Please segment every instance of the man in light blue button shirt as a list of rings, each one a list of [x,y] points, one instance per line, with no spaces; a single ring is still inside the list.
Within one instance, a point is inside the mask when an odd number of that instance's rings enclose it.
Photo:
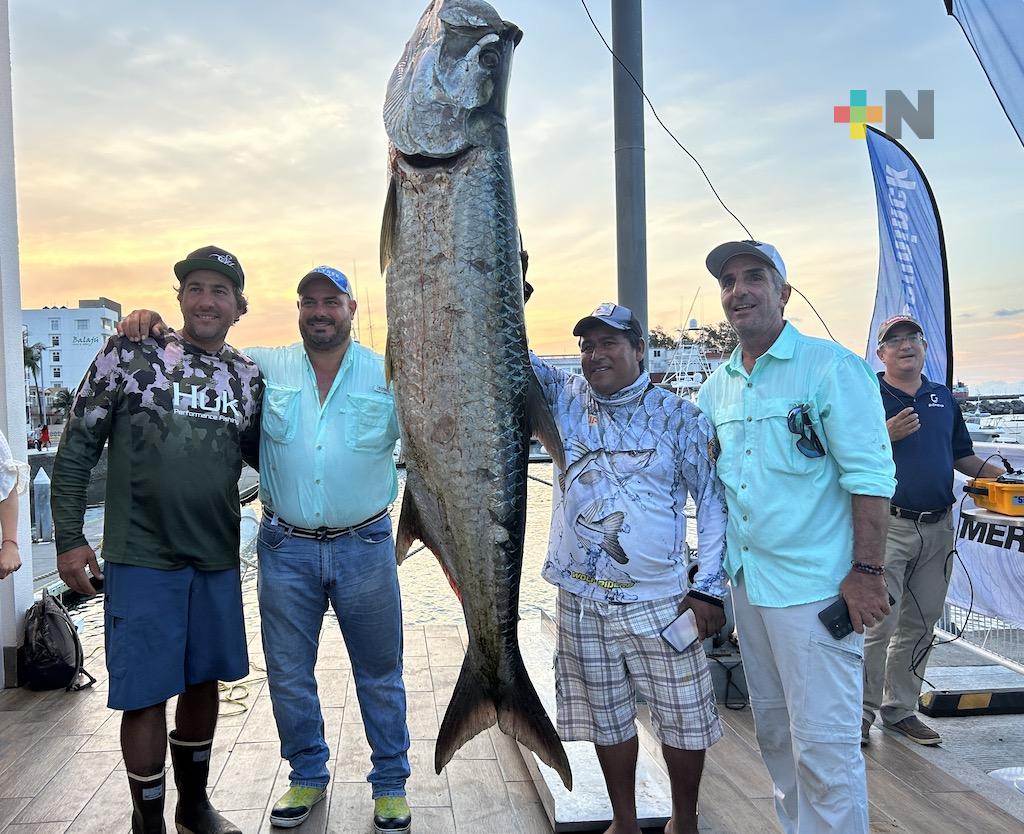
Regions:
[[[302,822],[327,789],[329,755],[314,675],[321,626],[328,601],[334,610],[346,642],[372,764],[368,778],[375,802],[374,825],[378,832],[408,832],[411,820],[404,789],[409,774],[406,699],[402,674],[402,613],[388,506],[396,499],[398,481],[392,454],[399,432],[392,394],[384,379],[383,358],[351,340],[351,324],[356,307],[347,278],[336,269],[321,265],[304,276],[297,287],[301,343],[281,348],[255,348],[247,351],[263,371],[266,384],[260,451],[261,487],[264,515],[259,535],[259,599],[270,692],[284,757],[291,763],[290,787],[271,810],[271,824],[290,828]]]
[[[290,786],[271,811],[271,825],[291,828],[302,823],[326,793],[329,753],[314,673],[323,616],[329,603],[333,607],[347,646],[372,764],[368,779],[373,789],[375,830],[387,834],[408,833],[412,821],[404,791],[409,772],[406,699],[402,674],[402,615],[394,546],[387,509],[397,496],[397,476],[392,453],[399,433],[392,395],[384,379],[383,358],[351,340],[351,324],[357,305],[345,275],[329,266],[320,266],[307,273],[298,284],[298,323],[303,342],[280,348],[252,348],[245,351],[261,369],[265,381],[260,446],[260,495],[265,511],[259,534],[259,600],[270,693],[283,756],[291,763]],[[163,319],[150,311],[134,311],[119,325],[129,337],[164,333]]]
[[[709,254],[706,265],[720,285],[722,306],[740,341],[727,363],[717,369],[700,390],[699,405],[715,427],[722,447],[716,469],[725,487],[728,510],[726,569],[732,581],[736,621],[760,751],[775,784],[777,813],[784,832],[868,832],[865,771],[860,742],[864,626],[878,623],[889,611],[882,567],[889,500],[895,488],[895,473],[877,382],[867,363],[838,344],[804,336],[782,318],[791,291],[782,259],[771,244],[745,241],[722,244]],[[817,614],[841,597],[846,601],[854,632],[834,640]]]

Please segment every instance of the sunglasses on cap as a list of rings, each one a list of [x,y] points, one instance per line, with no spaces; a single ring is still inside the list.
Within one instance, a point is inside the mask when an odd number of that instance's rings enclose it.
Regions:
[[[796,447],[805,457],[812,458],[823,457],[826,453],[822,444],[814,430],[809,417],[809,405],[801,404],[790,410],[787,416],[787,423],[789,431],[797,436]]]

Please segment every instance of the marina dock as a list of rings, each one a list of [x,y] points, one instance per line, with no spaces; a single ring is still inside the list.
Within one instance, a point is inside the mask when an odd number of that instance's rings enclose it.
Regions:
[[[105,707],[107,683],[100,628],[94,626],[83,635],[88,670],[98,678],[96,687],[77,693],[6,690],[0,692],[0,833],[9,834],[129,834],[130,804],[118,737],[120,716]],[[417,834],[549,834],[552,830],[518,745],[493,727],[464,746],[439,776],[433,770],[434,742],[461,664],[467,641],[462,625],[410,625],[405,631],[405,678],[408,694],[412,776],[407,786]],[[872,831],[882,833],[953,831],[1018,832],[1024,829],[1023,802],[1014,810],[1013,790],[978,772],[995,792],[983,791],[969,778],[956,778],[935,761],[936,753],[955,762],[956,750],[930,751],[927,759],[912,744],[875,728],[867,756]],[[249,678],[224,691],[211,772],[213,802],[245,832],[269,832],[269,808],[287,786],[288,765],[282,762],[266,683],[254,587],[246,589],[245,602],[251,669]],[[317,672],[334,774],[327,797],[297,831],[306,834],[371,834],[372,803],[367,782],[368,755],[345,648],[334,620],[326,617]],[[701,831],[717,834],[757,834],[779,830],[773,814],[771,784],[757,752],[750,710],[721,709],[726,736],[710,749],[701,792]],[[171,832],[175,795],[170,776],[166,814]],[[523,620],[523,631],[544,629],[539,617]]]

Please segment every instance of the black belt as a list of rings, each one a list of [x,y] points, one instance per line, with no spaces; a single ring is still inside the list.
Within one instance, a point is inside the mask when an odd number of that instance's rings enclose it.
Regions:
[[[314,529],[305,528],[289,524],[279,517],[268,507],[264,504],[264,515],[276,519],[278,525],[289,535],[308,539],[323,540],[332,540],[339,537],[359,530],[375,523],[386,517],[388,513],[387,509],[382,510],[371,517],[354,525],[340,528],[321,527]]]
[[[936,523],[946,516],[949,508],[933,511],[917,511],[901,508],[894,505],[890,505],[890,512],[892,516],[922,523]]]

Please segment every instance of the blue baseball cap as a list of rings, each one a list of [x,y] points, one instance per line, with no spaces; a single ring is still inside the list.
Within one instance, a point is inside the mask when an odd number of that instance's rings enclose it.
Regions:
[[[573,336],[581,336],[587,330],[597,325],[606,325],[618,330],[631,331],[642,338],[642,329],[639,322],[629,308],[607,302],[599,305],[590,315],[583,318],[576,324],[573,330]]]
[[[346,294],[352,299],[353,295],[348,278],[340,271],[324,264],[316,267],[310,271],[300,279],[297,288],[297,292],[301,293],[303,286],[311,279],[315,277],[321,277],[325,278],[331,282],[342,292]]]
[[[787,276],[785,265],[777,249],[771,244],[750,240],[723,243],[715,248],[706,257],[706,265],[711,274],[718,280],[727,261],[738,255],[749,255],[776,269],[784,280]]]

